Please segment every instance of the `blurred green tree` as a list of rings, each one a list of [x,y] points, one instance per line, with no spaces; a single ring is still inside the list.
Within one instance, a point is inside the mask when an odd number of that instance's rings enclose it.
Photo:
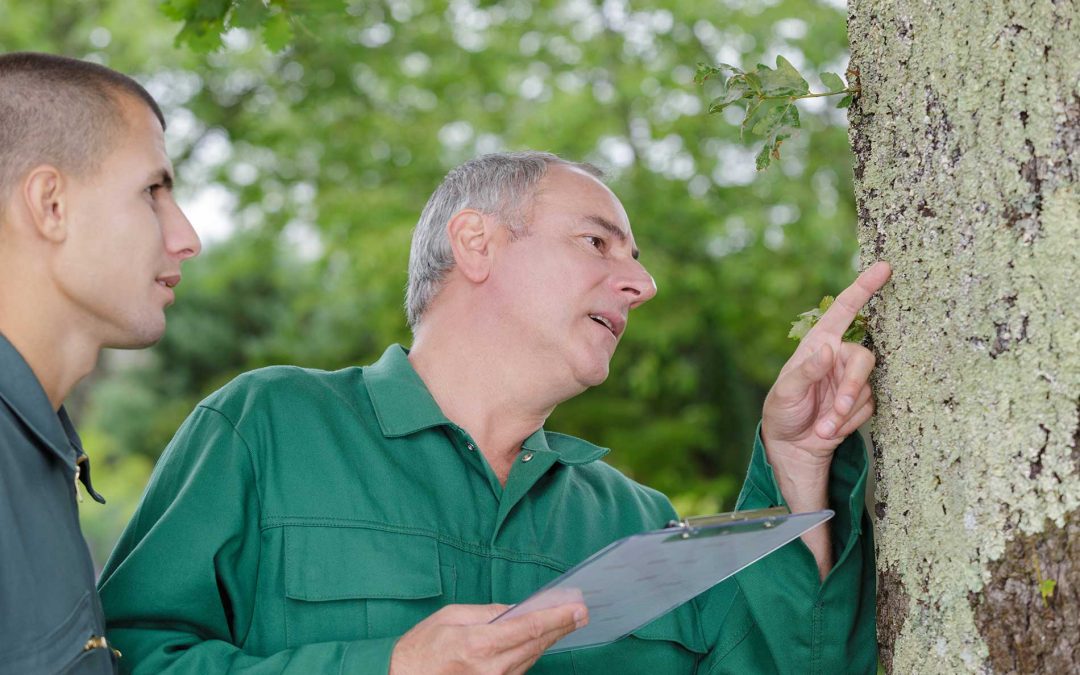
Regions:
[[[246,0],[217,22],[224,0],[170,0],[162,10],[140,0],[49,0],[38,3],[0,3],[0,50],[35,49],[95,59],[140,78],[163,105],[183,203],[209,242],[205,255],[188,266],[164,341],[148,352],[108,354],[103,370],[80,389],[76,413],[92,453],[106,465],[94,471],[111,503],[83,511],[97,561],[103,561],[138,498],[153,461],[197,400],[244,370],[279,362],[332,369],[372,361],[389,341],[409,342],[402,306],[410,230],[428,196],[448,169],[473,155],[501,149],[544,149],[605,167],[630,216],[645,264],[656,278],[661,294],[634,316],[606,384],[559,407],[548,426],[616,449],[608,459],[635,479],[667,492],[686,513],[729,508],[737,490],[764,394],[793,346],[786,336],[793,316],[850,281],[857,244],[845,115],[826,102],[800,101],[803,132],[786,143],[778,169],[755,175],[753,143],[740,140],[737,126],[704,115],[709,95],[692,83],[696,62],[725,62],[750,67],[782,55],[804,73],[845,70],[847,58],[843,8],[828,2],[655,0],[631,4],[618,0],[415,0],[290,2],[287,14],[274,3]],[[174,19],[194,12],[210,18],[188,43],[173,40],[184,24]]]

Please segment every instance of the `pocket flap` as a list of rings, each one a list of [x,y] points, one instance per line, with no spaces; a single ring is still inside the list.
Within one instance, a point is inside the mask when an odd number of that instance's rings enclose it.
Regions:
[[[285,589],[287,598],[308,601],[321,601],[370,598],[417,599],[442,595],[438,546],[435,540],[426,536],[361,528],[309,526],[286,526],[285,531]]]
[[[632,636],[646,640],[660,640],[678,643],[688,650],[704,654],[707,650],[697,614],[691,601],[676,608],[643,627],[633,632]]]

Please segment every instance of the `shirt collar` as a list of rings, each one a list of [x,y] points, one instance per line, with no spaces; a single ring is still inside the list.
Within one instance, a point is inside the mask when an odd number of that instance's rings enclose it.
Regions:
[[[45,392],[30,367],[16,349],[4,336],[0,335],[0,372],[4,373],[0,380],[0,397],[21,421],[62,461],[74,471],[76,459],[75,447],[79,447],[77,441],[73,444],[57,412],[52,407]]]
[[[406,436],[428,428],[452,424],[443,413],[431,395],[425,384],[413,368],[407,357],[408,352],[399,344],[389,346],[377,362],[364,368],[364,381],[383,435],[390,438]],[[561,463],[573,465],[589,463],[606,455],[609,450],[570,436],[546,431],[541,427],[524,440],[522,447],[533,452],[554,452]]]
[[[93,489],[90,480],[89,462],[76,431],[65,409],[61,406],[58,411],[54,411],[43,388],[27,362],[8,340],[0,334],[0,387],[0,399],[44,445],[44,447],[74,472],[77,464],[81,465],[80,478],[90,495],[97,501],[104,503],[104,499]]]
[[[557,453],[559,462],[569,465],[577,465],[590,463],[603,457],[610,452],[609,448],[604,448],[575,437],[554,432],[548,432],[541,428],[529,436],[524,442],[522,447],[531,451],[549,451]]]

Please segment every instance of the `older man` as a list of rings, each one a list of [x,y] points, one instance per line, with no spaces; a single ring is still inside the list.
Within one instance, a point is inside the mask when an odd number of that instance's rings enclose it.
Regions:
[[[112,673],[114,656],[104,637],[104,619],[94,585],[95,572],[78,523],[80,488],[100,503],[104,501],[90,485],[90,464],[62,404],[72,387],[93,369],[102,347],[141,348],[158,341],[165,327],[164,309],[173,302],[182,261],[199,253],[199,239],[171,196],[172,168],[164,148],[162,113],[150,95],[134,80],[99,65],[42,53],[0,54],[0,637],[0,671],[15,673]]]
[[[873,672],[875,658],[872,550],[861,507],[866,458],[853,430],[873,413],[868,378],[874,360],[866,349],[839,340],[857,310],[888,278],[888,266],[876,265],[845,291],[785,367],[769,396],[740,508],[787,504],[795,511],[836,508],[835,527],[818,530],[614,645],[539,657],[548,646],[589,619],[582,605],[567,605],[490,625],[499,612],[616,538],[662,525],[675,515],[667,499],[598,461],[608,451],[542,427],[556,405],[603,381],[631,310],[652,298],[657,289],[641,263],[626,213],[593,167],[533,152],[483,156],[453,170],[429,200],[414,234],[407,307],[415,339],[410,351],[394,344],[371,366],[331,372],[275,367],[243,375],[201,403],[167,448],[138,511],[106,568],[101,587],[111,634],[137,672],[441,673],[468,672],[628,673]]]

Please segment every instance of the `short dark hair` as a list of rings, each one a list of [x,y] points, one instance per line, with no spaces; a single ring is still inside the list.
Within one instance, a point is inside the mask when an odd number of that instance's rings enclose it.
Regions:
[[[128,123],[124,113],[125,96],[146,103],[165,129],[164,117],[154,98],[134,79],[101,65],[76,59],[44,53],[17,52],[0,55],[0,206],[25,172],[40,164],[52,164],[75,175],[84,176],[96,169],[108,153],[108,148],[126,129]]]

